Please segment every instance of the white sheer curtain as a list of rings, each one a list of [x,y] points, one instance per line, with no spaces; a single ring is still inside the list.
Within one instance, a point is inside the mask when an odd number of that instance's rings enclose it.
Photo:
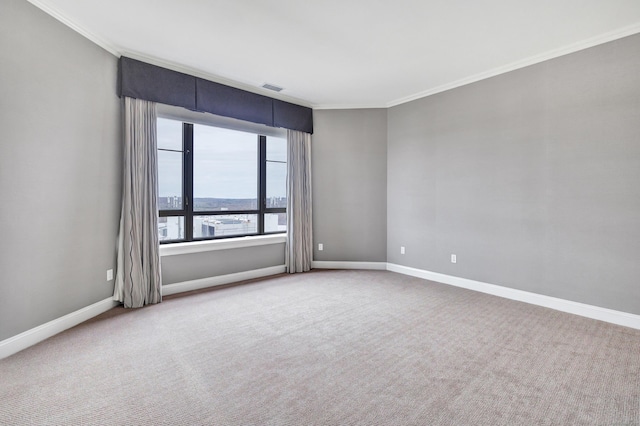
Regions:
[[[124,166],[122,207],[118,247],[117,270],[113,299],[122,302],[126,308],[140,307],[144,305],[161,302],[161,280],[157,217],[157,162],[156,103],[125,97]]]
[[[313,253],[312,232],[312,198],[311,175],[311,135],[300,131],[287,130],[288,160],[287,201],[287,233],[286,256],[287,269],[289,273],[310,271]]]

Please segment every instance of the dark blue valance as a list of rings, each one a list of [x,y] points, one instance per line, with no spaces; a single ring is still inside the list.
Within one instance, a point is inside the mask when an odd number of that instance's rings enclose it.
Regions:
[[[119,63],[118,95],[183,107],[194,111],[207,112],[214,114],[267,125],[273,127],[279,127],[313,133],[313,120],[312,109],[199,78],[160,67],[126,57],[121,57]]]
[[[196,110],[267,125],[273,127],[272,98],[241,90],[221,84],[198,78],[196,80]]]
[[[163,68],[125,57],[121,57],[119,63],[119,95],[128,97],[183,107],[192,110],[196,110],[196,78],[192,76]]]
[[[273,127],[279,127],[288,129],[297,130],[312,134],[313,132],[313,120],[312,109],[275,99],[273,99]]]

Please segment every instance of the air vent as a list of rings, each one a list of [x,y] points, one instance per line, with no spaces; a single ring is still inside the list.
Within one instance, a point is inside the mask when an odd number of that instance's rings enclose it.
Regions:
[[[283,90],[283,88],[278,86],[267,83],[266,83],[262,85],[263,88],[277,92],[279,92]]]

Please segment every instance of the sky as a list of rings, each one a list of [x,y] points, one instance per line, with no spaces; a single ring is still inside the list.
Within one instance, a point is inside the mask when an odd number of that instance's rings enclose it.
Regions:
[[[257,198],[257,135],[233,130],[194,124],[194,198]],[[164,151],[160,150],[158,154],[159,182],[159,197],[181,196],[182,153]],[[182,122],[158,118],[158,149],[182,150]],[[267,162],[267,197],[286,197],[286,164]],[[267,160],[286,161],[286,139],[267,136]]]

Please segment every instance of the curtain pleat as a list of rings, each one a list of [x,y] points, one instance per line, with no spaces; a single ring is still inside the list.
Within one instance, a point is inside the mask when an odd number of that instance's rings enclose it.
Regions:
[[[125,97],[124,165],[122,206],[118,247],[117,272],[113,299],[122,302],[128,309],[161,302],[161,278],[158,233],[157,198],[157,162],[156,103]]]
[[[287,192],[287,233],[286,256],[287,269],[289,273],[310,271],[313,253],[312,232],[312,197],[311,174],[311,134],[288,129],[287,133],[288,157],[287,163],[288,167]]]

